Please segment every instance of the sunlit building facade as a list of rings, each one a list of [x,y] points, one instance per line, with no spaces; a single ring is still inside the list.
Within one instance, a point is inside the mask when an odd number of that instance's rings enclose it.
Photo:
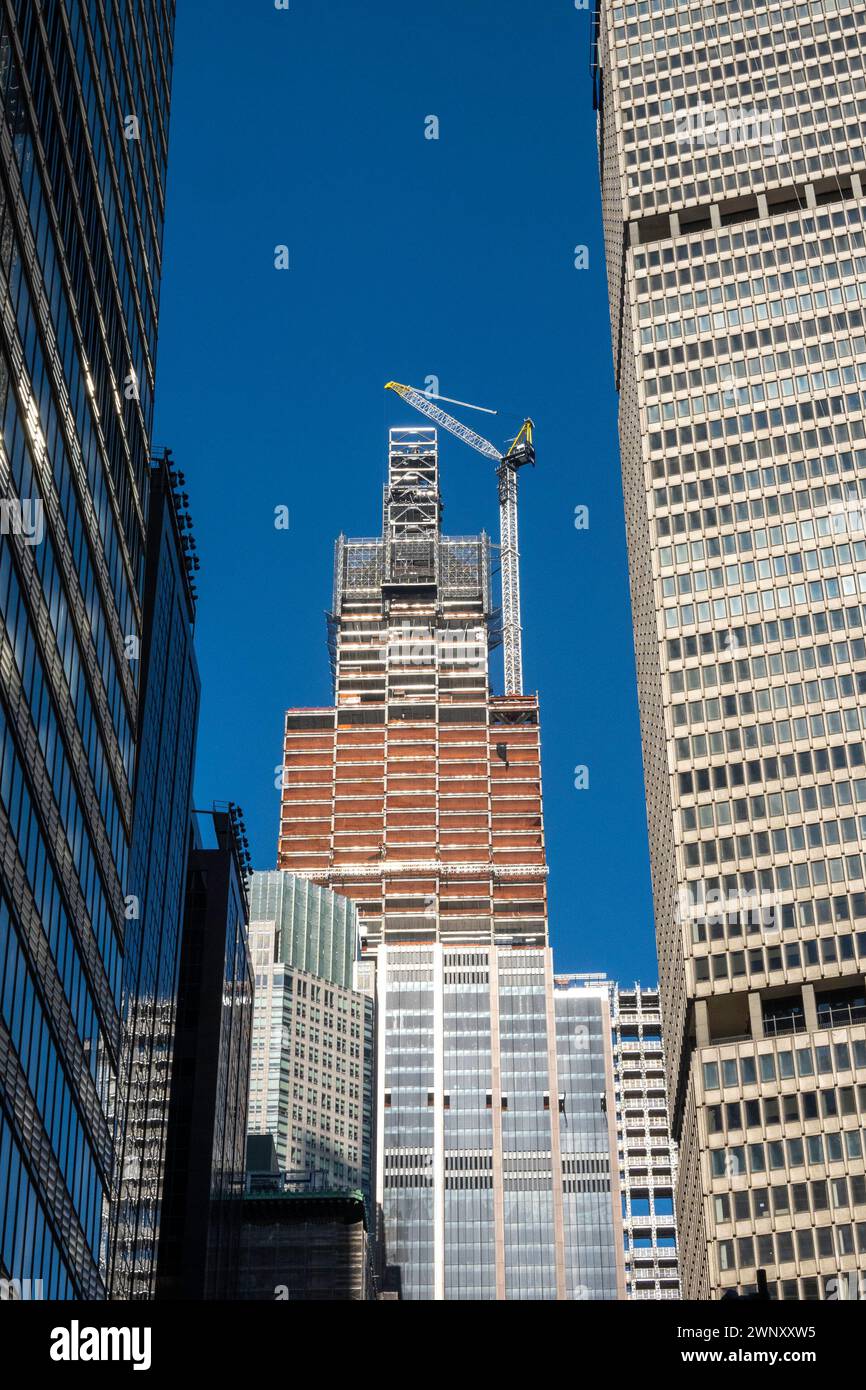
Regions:
[[[680,1151],[677,1209],[683,1296],[698,1299],[751,1288],[763,1268],[774,1298],[838,1298],[839,1280],[862,1267],[866,1253],[866,994],[866,884],[864,859],[866,627],[866,206],[864,130],[866,14],[851,3],[631,3],[603,0],[594,13],[592,64],[647,801],[672,1129]]]
[[[336,1191],[361,1189],[372,1220],[374,1210],[373,1172],[374,1005],[370,995],[352,987],[357,949],[357,912],[350,899],[279,871],[253,874],[251,892],[250,947],[253,961],[255,985],[248,1133],[273,1136],[282,1181],[287,1188]]]

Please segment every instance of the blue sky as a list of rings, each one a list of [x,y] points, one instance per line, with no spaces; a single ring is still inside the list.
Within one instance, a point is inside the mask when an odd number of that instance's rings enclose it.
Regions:
[[[528,414],[537,422],[538,468],[522,477],[521,522],[525,688],[540,691],[552,936],[559,970],[602,970],[628,981],[656,976],[608,317],[588,61],[589,17],[566,0],[292,0],[287,12],[267,0],[179,0],[154,443],[171,446],[186,477],[201,564],[197,644],[203,684],[196,804],[232,799],[244,808],[256,868],[273,867],[279,816],[274,780],[285,707],[331,703],[323,614],[329,605],[335,535],[379,535],[388,427],[418,420],[382,387],[389,378],[420,384],[435,374],[444,394],[498,408],[497,418],[463,413],[468,422],[502,443]],[[446,532],[499,532],[493,468],[454,439],[440,440]],[[288,246],[290,270],[274,270],[275,246]],[[589,789],[574,790],[575,766],[589,767]],[[577,505],[589,506],[589,530],[573,526]],[[289,530],[273,526],[277,506],[290,508]],[[439,117],[439,140],[425,140],[426,117]],[[589,269],[574,268],[577,245],[589,248]]]

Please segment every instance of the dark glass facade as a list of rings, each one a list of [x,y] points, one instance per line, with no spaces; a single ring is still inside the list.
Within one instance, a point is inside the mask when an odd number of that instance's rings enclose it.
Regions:
[[[104,1215],[112,1184],[123,1010],[124,941],[134,868],[132,845],[137,747],[139,736],[151,425],[174,9],[172,4],[15,0],[0,13],[0,790],[0,1277],[41,1280],[45,1297],[102,1298],[107,1292]]]
[[[178,995],[178,1006],[168,1128],[165,1187],[159,1243],[157,1297],[167,1300],[233,1297],[235,1288],[246,1163],[246,1132],[253,1018],[253,973],[248,941],[248,859],[243,849],[243,830],[235,807],[212,814],[215,848],[204,847],[196,817],[195,841],[190,852]]]
[[[362,1193],[342,1190],[315,1194],[252,1192],[244,1200],[236,1297],[248,1301],[367,1301],[375,1298],[375,1283],[366,1220],[366,1208]]]
[[[142,718],[136,765],[135,808],[131,873],[124,946],[121,1061],[115,1121],[117,1155],[110,1235],[110,1270],[112,1297],[145,1299],[153,1297],[162,1187],[189,834],[200,681],[193,648],[194,599],[190,575],[192,561],[184,545],[188,522],[178,485],[182,478],[165,457],[151,472],[142,664]]]

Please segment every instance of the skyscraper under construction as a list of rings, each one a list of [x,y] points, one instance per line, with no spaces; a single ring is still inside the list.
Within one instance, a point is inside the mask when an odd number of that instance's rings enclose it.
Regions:
[[[381,537],[337,540],[330,644],[335,688],[335,707],[289,710],[286,719],[279,867],[350,896],[358,908],[365,957],[375,966],[378,1031],[378,1201],[384,1217],[385,1258],[407,1299],[616,1298],[623,1290],[609,1020],[603,995],[595,1017],[574,1022],[574,1000],[555,996],[548,932],[537,696],[491,694],[489,656],[499,638],[491,575],[493,548],[487,536],[442,536],[436,430],[392,429]]]

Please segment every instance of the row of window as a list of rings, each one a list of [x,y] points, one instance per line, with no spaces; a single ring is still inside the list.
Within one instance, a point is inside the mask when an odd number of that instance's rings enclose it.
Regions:
[[[797,640],[802,650],[801,638],[825,636],[829,631],[859,630],[866,627],[866,607],[856,604],[818,612],[734,627],[728,631],[713,631],[667,640],[666,647],[669,662],[715,653],[729,657],[739,655],[743,648],[750,646],[769,646],[779,642]],[[747,678],[746,673],[738,668],[738,679]]]
[[[756,429],[785,428],[784,433],[755,440],[741,439],[738,421],[730,416],[730,428],[726,421],[716,421],[712,430],[703,422],[667,428],[648,434],[650,449],[654,452],[666,449],[674,450],[685,456],[682,461],[683,475],[693,470],[695,461],[688,456],[692,447],[712,444],[713,457],[724,453],[732,469],[743,462],[795,455],[817,447],[847,444],[866,437],[862,422],[856,419],[849,424],[843,417],[829,424],[829,414],[798,414],[786,408],[785,414],[776,408]],[[845,331],[845,314],[839,313],[817,320],[802,320],[797,327],[807,339],[822,334],[840,333]],[[799,417],[807,425],[802,434],[794,428]],[[844,417],[844,408],[840,406],[833,410],[833,415]],[[707,339],[700,345],[709,347],[711,340]],[[825,424],[814,424],[819,419],[827,420]],[[862,313],[858,310],[857,315],[862,320]]]
[[[831,512],[823,517],[766,528],[754,527],[721,537],[712,537],[705,541],[681,542],[672,547],[660,547],[658,551],[661,568],[687,566],[691,568],[697,563],[724,556],[749,555],[758,550],[831,536],[861,536],[866,532],[859,496],[852,496],[831,505]],[[840,563],[852,563],[850,546],[843,558],[838,552],[835,558]],[[763,499],[755,499],[751,509],[764,509]],[[771,577],[769,571],[755,570],[759,578]],[[821,559],[826,563],[834,563],[834,556],[830,553]],[[727,582],[737,582],[735,574],[726,574]],[[748,503],[737,503],[737,508],[748,510]],[[798,493],[798,499],[809,498],[807,493]],[[863,559],[862,554],[855,551],[854,558]],[[776,569],[775,574],[783,574],[790,571]],[[791,572],[803,573],[796,566]]]
[[[770,721],[760,724],[748,724],[740,728],[732,728],[675,740],[677,761],[692,761],[723,754],[741,753],[743,749],[747,751],[804,741],[812,737],[834,736],[846,732],[857,732],[866,727],[866,712],[862,713],[855,707],[837,711],[830,711],[826,716],[798,717],[792,720]]]
[[[730,562],[711,569],[689,568],[661,578],[661,593],[664,598],[703,593],[728,586],[747,585],[774,578],[795,577],[818,571],[861,564],[866,560],[866,541],[855,540],[805,551],[789,550],[782,554],[750,561]],[[736,536],[726,536],[724,540],[724,547],[727,554],[729,542],[732,551],[736,541]],[[759,611],[757,602],[752,611]],[[848,592],[856,592],[853,585]]]
[[[703,691],[707,693],[717,691],[720,686],[738,684],[742,690],[744,685],[777,677],[806,674],[819,668],[832,669],[835,663],[842,665],[853,665],[866,659],[866,642],[860,637],[849,642],[844,640],[824,644],[817,648],[805,645],[801,647],[754,658],[740,657],[717,664],[711,663],[670,671],[668,678],[672,695]],[[846,766],[843,752],[840,766]],[[746,713],[753,713],[755,709],[747,709]]]
[[[687,831],[729,827],[733,824],[754,824],[763,820],[779,818],[783,816],[797,818],[821,811],[836,809],[843,811],[856,803],[866,803],[866,779],[857,779],[852,782],[846,780],[736,798],[730,801],[716,801],[694,807],[683,807],[680,812],[682,827]],[[787,838],[774,839],[773,850],[793,849],[817,848],[824,844],[837,844],[857,839],[857,827],[848,824],[853,817],[838,821],[823,817],[823,827],[815,824],[800,826],[788,824]],[[866,823],[858,828],[866,834]]]
[[[795,941],[765,947],[754,947],[746,951],[734,949],[694,958],[695,980],[699,982],[742,978],[746,976],[767,975],[781,971],[798,972],[819,964],[832,965],[853,961],[857,957],[866,963],[866,932],[860,932],[853,936],[847,933],[799,942]],[[703,923],[693,923],[693,939],[703,942],[706,938],[706,928]],[[729,927],[728,935],[733,938],[735,929]]]
[[[74,931],[67,907],[67,897],[55,872],[21,763],[0,705],[0,799],[5,807],[14,843],[25,848],[27,880],[42,921],[82,1042],[91,1046],[90,1061],[94,1076],[101,1057],[98,1045],[100,1019],[85,961],[89,953],[88,925],[82,924]],[[87,905],[93,912],[90,923],[110,985],[112,1003],[119,996],[121,967],[120,951],[89,849],[84,843],[84,827],[78,806],[68,797],[76,812],[68,817],[66,827],[71,841],[77,844],[87,871],[82,874],[83,891],[92,890]],[[103,1025],[111,1022],[103,1017]]]
[[[862,1160],[864,1156],[863,1135],[859,1129],[848,1129],[807,1136],[728,1146],[710,1151],[710,1167],[713,1178],[734,1178],[748,1174],[752,1177],[774,1171],[839,1163],[849,1160]]]
[[[846,674],[824,677],[820,681],[794,682],[752,691],[748,690],[705,699],[674,703],[671,708],[674,729],[679,730],[690,725],[717,723],[723,720],[743,718],[759,713],[800,708],[810,705],[836,704],[843,699],[866,693],[866,672],[859,672],[855,675]],[[814,737],[824,725],[824,715],[813,715],[809,722]]]
[[[790,93],[783,112],[776,97],[772,111],[768,111],[762,77],[757,85],[751,78],[753,59],[746,57],[724,63],[724,75],[731,81],[708,88],[705,82],[691,93],[694,102],[705,109],[737,110],[737,106],[749,112],[757,105],[763,136],[755,135],[747,145],[741,135],[706,155],[701,138],[676,146],[686,158],[669,158],[661,167],[630,176],[628,206],[630,214],[655,214],[679,201],[703,203],[752,194],[756,171],[763,181],[807,183],[826,175],[831,166],[829,159],[835,146],[837,159],[860,166],[866,157],[863,145],[851,144],[842,119],[854,117],[850,129],[859,134],[854,102],[822,104],[821,139],[814,130],[797,135],[796,104],[802,106],[801,122],[807,121],[814,106],[809,89]],[[661,83],[675,93],[684,92],[688,83],[694,87],[702,74],[666,73],[667,63],[654,54],[654,39],[643,44],[645,64],[620,65],[618,75],[623,86],[633,79],[635,95],[644,93],[640,77],[647,77],[647,91],[653,95]],[[825,81],[836,82],[845,95],[866,89],[862,78],[852,74],[844,58],[820,64]],[[779,163],[771,180],[767,165],[773,148]],[[806,147],[822,153],[799,155]],[[641,46],[634,44],[630,50],[636,58]],[[789,65],[789,55],[785,55],[783,72]],[[680,111],[676,119],[683,121],[686,113]]]
[[[126,843],[117,791],[111,779],[103,738],[110,747],[115,775],[121,758],[121,741],[113,742],[114,731],[100,718],[86,676],[86,661],[74,626],[47,520],[43,515],[43,541],[31,549],[51,623],[51,635],[43,634],[41,644],[50,662],[60,661],[89,769],[120,877],[126,873]],[[23,599],[17,570],[12,561],[11,546],[4,544],[0,560],[0,611],[4,617],[26,689],[32,678],[31,659],[26,653],[38,650],[32,633],[33,623]],[[22,497],[33,496],[33,491],[25,491],[33,481],[30,460],[24,445],[24,429],[15,410],[11,391],[6,405],[13,408],[4,410],[0,385],[0,412],[3,442]],[[116,690],[115,714],[121,713],[119,724],[128,780],[131,784],[131,733]],[[93,592],[88,596],[91,612],[99,605]],[[0,359],[0,380],[6,367]],[[94,630],[101,625],[92,619]],[[118,780],[124,791],[122,773]]]
[[[775,1096],[707,1105],[705,1110],[708,1133],[728,1135],[732,1132],[778,1125],[796,1124],[821,1118],[856,1117],[859,1111],[866,1118],[866,1083],[855,1086],[831,1087],[818,1090],[806,1090]],[[851,1181],[859,1185],[856,1202],[866,1204],[866,1177],[862,1176]],[[807,1058],[807,1068],[813,1065],[811,1049],[802,1049]],[[814,1069],[798,1073],[809,1076],[814,1075]]]
[[[72,1276],[49,1216],[47,1204],[40,1198],[24,1157],[12,1135],[4,1113],[0,1111],[0,1257],[4,1272],[28,1289],[24,1281],[31,1281],[28,1291],[31,1297],[61,1300],[85,1297],[85,1292]]]
[[[860,256],[840,259],[834,249],[832,236],[813,240],[808,247],[785,240],[771,251],[751,255],[749,269],[769,272],[750,279],[733,277],[747,273],[746,257],[740,257],[717,285],[678,292],[668,285],[668,293],[649,296],[644,291],[663,288],[652,283],[646,288],[636,279],[638,323],[692,313],[698,309],[746,302],[791,290],[797,291],[801,309],[810,312],[819,307],[827,308],[825,293],[823,303],[819,303],[820,290],[814,296],[808,292],[811,287],[866,274],[866,258]],[[721,267],[704,257],[691,268],[679,270],[679,285],[693,282],[695,286],[720,277]],[[724,319],[727,313],[727,326],[740,326],[729,317],[730,311],[712,315],[724,321],[713,325],[722,330],[725,326]],[[799,269],[783,270],[781,265],[791,263],[792,258],[809,264]],[[862,249],[864,239],[862,233],[857,233],[854,238]],[[756,375],[762,364],[756,363]]]
[[[711,326],[719,331],[753,323],[750,300],[758,301],[765,312],[768,295],[784,295],[786,307],[807,313],[843,303],[843,291],[838,284],[827,284],[863,274],[865,258],[837,250],[836,241],[848,241],[854,251],[863,250],[863,234],[855,230],[848,239],[831,235],[829,213],[819,216],[820,231],[815,231],[816,219],[802,202],[795,221],[759,226],[754,222],[737,236],[742,250],[751,249],[729,261],[716,262],[708,248],[716,243],[711,234],[691,265],[683,242],[663,249],[661,263],[673,267],[675,249],[680,267],[648,276],[635,265],[634,280],[636,317],[639,324],[668,317],[677,320],[705,309],[711,312],[700,316],[702,331],[709,332]],[[856,285],[844,289],[845,300],[857,303]],[[846,209],[833,214],[840,228],[845,227]],[[691,326],[688,331],[694,333],[694,319],[685,319]],[[741,309],[726,309],[724,305],[740,305]],[[856,220],[860,213],[853,204]]]
[[[854,817],[842,822],[829,821],[819,828],[793,826],[790,830],[764,831],[685,844],[683,848],[683,858],[687,869],[702,867],[714,870],[719,866],[745,860],[755,860],[777,855],[786,856],[795,850],[805,851],[807,837],[810,847],[821,839],[828,844],[838,844],[838,829],[841,824],[844,841],[859,843],[861,835],[866,834],[866,824],[858,831]],[[792,865],[782,864],[775,866],[775,887],[782,891],[798,888],[821,887],[829,883],[843,883],[846,879],[859,880],[863,877],[863,863],[859,853],[851,853],[842,858],[809,861]]]
[[[119,968],[119,955],[115,933],[117,925],[109,910],[109,900],[100,871],[100,857],[94,849],[91,828],[61,733],[61,724],[56,717],[49,684],[38,650],[33,631],[15,583],[5,593],[11,600],[11,607],[5,614],[9,636],[15,643],[15,660],[20,669],[23,689],[27,696],[31,718],[36,725],[40,748],[49,780],[42,793],[52,796],[57,809],[68,852],[107,971],[116,979]],[[21,766],[5,718],[0,715],[0,793],[14,821],[20,809],[20,795],[15,787]],[[3,557],[0,557],[0,599],[3,595]],[[122,826],[118,820],[115,826],[122,844]],[[122,866],[126,865],[126,848],[123,844]],[[38,889],[38,882],[31,876],[32,889]],[[8,550],[4,547],[4,556],[8,561]],[[15,730],[22,738],[24,730]],[[111,860],[111,869],[119,867]]]
[[[815,421],[830,421],[830,412],[823,409],[827,402],[818,402],[822,409],[816,414],[811,406],[798,412],[795,408],[775,409],[758,417],[747,417],[741,431],[739,419],[732,415],[713,421],[709,426],[704,422],[667,428],[663,431],[650,431],[648,435],[649,449],[654,452],[670,449],[684,452],[690,447],[712,443],[714,456],[719,450],[723,440],[737,440],[738,458],[748,461],[793,455],[822,445],[849,444],[866,438],[866,429],[861,419],[848,420],[844,401],[841,397],[833,402],[834,423],[819,424],[817,428],[811,428]],[[741,434],[759,433],[763,430],[780,432],[755,439],[742,439]],[[799,419],[809,427],[800,432],[793,428]],[[727,451],[734,463],[734,445],[729,444]],[[833,331],[829,319],[825,331]]]
[[[828,126],[838,138],[846,132],[833,130],[834,121],[848,120],[847,130],[857,137],[857,115],[866,116],[866,102],[849,100],[840,105],[827,104],[821,134],[816,131],[812,103],[797,111],[797,96],[790,93],[782,106],[775,91],[770,103],[765,90],[755,94],[753,82],[740,81],[740,94],[746,103],[734,108],[726,104],[721,86],[709,92],[700,75],[686,75],[687,100],[676,105],[667,97],[661,103],[666,120],[624,128],[623,136],[629,178],[629,192],[635,196],[641,188],[656,187],[656,207],[669,205],[671,197],[681,195],[694,185],[677,188],[689,179],[700,178],[698,189],[713,187],[737,189],[737,180],[717,177],[725,170],[742,171],[759,162],[768,149],[784,161],[784,175],[826,172],[824,135]],[[820,65],[824,77],[831,80],[837,75],[848,96],[860,81],[843,59],[828,60]],[[751,73],[749,60],[742,56],[736,67],[741,79]],[[698,49],[691,62],[699,67],[707,64],[707,49]],[[775,54],[763,54],[762,66],[776,66]],[[734,63],[725,64],[725,75],[734,76]],[[781,56],[777,62],[787,76],[787,64]],[[743,55],[749,51],[742,42],[735,47]],[[803,53],[815,56],[815,46],[807,46]],[[857,47],[856,36],[849,36],[849,45]],[[723,55],[731,46],[721,45]],[[857,163],[854,150],[849,155]],[[654,136],[657,143],[647,143]]]
[[[123,563],[122,544],[109,500],[107,474],[97,440],[94,401],[84,382],[86,376],[53,237],[49,233],[46,203],[29,133],[18,135],[15,145],[24,193],[39,254],[39,270],[54,326],[56,351],[78,433],[82,458],[99,524],[94,542],[102,544],[123,632],[135,631],[133,596]],[[83,549],[86,526],[73,482],[74,470],[66,451],[67,437],[60,426],[27,281],[22,274],[20,251],[7,223],[2,240],[4,269],[11,284],[10,300],[15,308],[21,341],[28,345],[27,368],[39,408],[39,424],[46,444],[76,561],[76,572],[83,577],[85,592],[93,586],[92,562]],[[74,190],[63,157],[66,142],[60,139],[46,150],[52,174],[52,190],[62,229],[74,288],[79,291],[78,310],[93,333],[85,344],[100,398],[101,427],[106,436],[106,456],[123,457],[124,448],[115,411],[109,404],[108,373],[103,345],[95,331],[92,294],[86,280],[85,263],[74,208],[80,198],[83,214],[96,214],[96,192],[88,176]],[[93,249],[97,273],[103,280],[103,306],[113,347],[117,347],[114,362],[125,363],[129,355],[121,349],[122,337],[115,297],[108,291],[108,266],[101,243]],[[7,62],[0,87],[12,128],[19,129],[27,121],[21,107],[21,82],[13,61]],[[30,74],[35,83],[34,98],[42,86],[46,113],[52,113],[47,82],[41,77],[45,67],[40,62]],[[13,49],[4,19],[3,51],[11,57]],[[141,562],[140,536],[126,538],[132,546],[140,542],[132,558]],[[84,171],[84,141],[76,151]],[[128,415],[132,419],[132,402],[127,405]]]
[[[766,463],[770,440],[723,448],[706,449],[696,455],[664,457],[653,462],[653,509],[658,537],[685,534],[687,521],[689,531],[701,530],[704,525],[723,525],[775,518],[799,510],[817,512],[828,506],[837,508],[857,485],[857,476],[866,465],[866,450],[834,449],[834,430],[824,428],[790,436],[793,452],[801,449],[812,456],[777,464]],[[717,511],[680,513],[669,517],[665,513],[700,500],[718,502]],[[681,464],[683,477],[695,472],[696,479],[657,487],[658,478],[680,476]],[[792,484],[806,482],[811,479],[822,485],[789,492]],[[761,457],[761,467],[749,466],[742,471],[713,473],[712,469],[728,466],[738,469],[757,463]],[[721,500],[755,493],[751,500],[725,501]]]
[[[674,1214],[673,1195],[671,1191],[653,1190],[645,1192],[633,1191],[628,1195],[622,1193],[622,1214],[624,1218],[640,1216],[648,1217],[652,1215],[671,1218]]]
[[[125,65],[117,61],[121,43],[132,40],[132,30],[120,35],[117,16],[109,10],[105,15],[111,49],[106,47],[100,22],[88,25],[95,51],[95,67],[91,70],[83,24],[79,30],[76,54],[94,157],[99,173],[100,198],[109,227],[114,231],[112,242],[116,272],[124,294],[125,317],[128,322],[134,313],[130,288],[137,290],[136,305],[141,315],[148,342],[154,342],[159,264],[160,186],[152,158],[145,164],[145,157],[150,154],[150,118],[156,113],[154,84],[148,83],[148,95],[141,106],[115,106],[107,73],[111,70],[121,91],[125,92]],[[139,138],[131,142],[125,138],[126,111],[139,111]],[[108,111],[107,128],[103,126],[97,94],[100,89]],[[121,240],[118,227],[123,226],[125,235]],[[138,217],[133,217],[133,206],[138,210]]]
[[[809,581],[807,585],[799,583],[777,589],[769,588],[744,594],[680,605],[671,605],[664,610],[665,629],[669,632],[684,627],[690,627],[711,622],[723,622],[731,626],[748,614],[769,613],[785,608],[804,608],[810,603],[825,606],[859,593],[866,593],[866,570],[858,575],[844,575],[840,578]]]
[[[809,212],[792,226],[780,220],[722,232],[689,242],[681,237],[675,245],[635,251],[633,261],[637,294],[645,293],[644,281],[651,292],[717,279],[726,286],[735,276],[803,261],[816,252],[827,265],[866,246],[866,237],[860,232],[833,231],[833,226],[844,228],[846,221],[845,211],[832,214],[824,212],[814,216]],[[760,250],[760,244],[769,245],[775,241],[772,250]],[[660,268],[674,266],[675,261],[682,263],[677,270]]]
[[[857,1253],[866,1255],[866,1221],[819,1226],[815,1228],[800,1228],[792,1231],[720,1240],[717,1245],[720,1269],[724,1272],[738,1268],[749,1269],[773,1264],[780,1265],[795,1262],[839,1258]]]
[[[866,282],[825,292],[789,296],[695,317],[656,323],[652,329],[641,329],[641,342],[669,343],[685,337],[704,336],[745,325],[766,323],[789,314],[799,315],[866,301]],[[676,400],[646,407],[646,421],[651,425],[682,419],[699,419],[738,404],[760,407],[791,398],[799,392],[810,392],[809,375],[765,381],[763,386],[737,388],[735,370],[727,368],[722,394],[711,392],[706,396],[678,395]],[[807,410],[805,402],[798,406],[785,406],[785,423],[807,422],[841,412],[829,408],[828,401],[819,399]],[[727,429],[716,434],[711,425],[709,438],[734,435],[769,428],[766,411],[753,417],[743,416],[739,429]],[[857,378],[852,367],[841,372],[829,372],[825,389],[830,389],[830,377],[836,390],[856,383]],[[782,424],[781,412],[771,408],[769,418],[772,424]],[[856,392],[846,397],[850,408],[858,408],[859,396]],[[708,437],[695,433],[695,439]]]
[[[793,883],[789,867],[725,874],[723,881],[716,877],[689,883],[687,887],[687,901],[680,906],[687,907],[689,916],[700,918],[709,915],[716,919],[726,910],[721,900],[761,907],[768,901],[781,916],[783,928],[793,927],[797,922],[802,926],[829,925],[858,920],[866,916],[866,894],[859,892],[838,894],[832,898],[816,895],[794,904],[780,906],[774,890],[792,889]],[[830,879],[834,882],[844,877],[841,861],[831,861]],[[697,906],[693,907],[688,897],[697,894]],[[709,914],[702,907],[703,902],[713,905]]]
[[[42,1122],[42,1132],[51,1149],[75,1216],[64,1221],[66,1238],[75,1248],[77,1222],[91,1251],[97,1247],[105,1191],[95,1157],[96,1146],[81,1103],[78,1087],[70,1080],[43,1007],[29,963],[4,898],[0,897],[0,1017],[27,1084]],[[45,1154],[39,1167],[51,1176],[51,1161]]]
[[[7,239],[4,258],[11,253],[10,292],[25,356],[33,406],[39,405],[30,442],[34,454],[45,459],[52,472],[72,542],[77,545],[76,569],[93,628],[92,636],[114,711],[115,728],[121,729],[126,712],[118,702],[119,684],[130,683],[130,672],[123,659],[119,635],[135,630],[133,600],[119,547],[119,539],[107,486],[107,458],[124,459],[127,450],[121,439],[113,398],[104,399],[105,414],[94,420],[92,379],[79,357],[72,321],[64,298],[52,240],[47,234],[48,216],[27,135],[24,154],[19,150],[23,193],[34,196],[31,216],[41,257],[40,268],[47,281],[53,280],[52,308],[56,332],[65,339],[63,360],[44,348],[36,326],[39,321],[17,240]],[[117,625],[114,646],[109,642],[106,622],[108,607],[103,605],[94,567],[84,539],[89,528],[72,482],[76,475],[73,452],[78,446],[100,527],[91,536],[92,544],[105,546],[106,563],[110,566],[120,615],[132,616],[132,627]],[[62,367],[68,402],[78,430],[77,439],[64,420],[53,387]],[[106,436],[106,455],[100,451],[99,432]],[[126,374],[126,354],[122,372],[115,366],[115,377]],[[121,482],[115,470],[115,486]]]
[[[757,1085],[759,1080],[762,1084],[793,1079],[798,1075],[793,1050],[781,1049],[777,1052],[769,1051],[712,1061],[706,1061],[703,1065],[704,1090],[709,1091],[732,1087]],[[866,1040],[856,1039],[849,1042],[826,1043],[797,1049],[800,1066],[812,1068],[801,1072],[802,1075],[824,1075],[866,1067]]]
[[[775,371],[862,356],[864,349],[863,329],[866,324],[866,314],[859,308],[840,309],[832,315],[816,320],[795,320],[713,337],[705,337],[702,342],[645,348],[640,355],[641,376],[648,384],[654,375],[673,370],[672,386],[675,391],[686,390],[686,369],[691,373],[700,369],[702,382],[712,385],[720,382],[725,385],[738,378],[756,362],[770,356]],[[673,460],[653,464],[653,477],[675,476],[693,471],[694,461],[687,458],[679,463]],[[715,383],[709,375],[712,360],[720,361],[729,357],[733,360],[718,366]],[[832,343],[818,344],[817,339],[823,334],[833,334]],[[812,346],[799,346],[810,339]],[[666,383],[670,377],[659,378]]]
[[[816,1179],[806,1182],[752,1188],[714,1196],[713,1203],[716,1223],[765,1220],[773,1217],[810,1214],[816,1216],[828,1211],[836,1212],[866,1204],[866,1177],[861,1175],[828,1179]]]
[[[697,795],[715,790],[793,779],[807,778],[848,768],[854,769],[866,765],[866,751],[862,742],[857,741],[828,748],[814,748],[791,753],[697,769],[678,773],[677,785],[680,797]]]
[[[784,429],[788,432],[799,424],[808,425],[817,420],[829,420],[831,416],[845,419],[844,437],[854,440],[865,438],[862,420],[855,417],[860,413],[866,394],[849,392],[843,397],[820,398],[806,402],[737,415],[726,412],[721,418],[710,420],[709,425],[697,424],[694,428],[694,438],[698,442],[737,438],[742,434],[758,433],[765,430]],[[662,447],[660,434],[649,432],[650,448],[654,450]],[[688,416],[687,402],[681,400],[678,411],[679,416]],[[684,426],[678,432],[683,435],[692,428]],[[683,443],[692,441],[683,437]],[[781,454],[788,451],[780,448]]]
[[[788,72],[792,57],[812,68],[818,63],[825,77],[833,77],[833,54],[844,57],[846,48],[857,50],[857,34],[842,32],[852,27],[853,17],[849,14],[837,15],[803,5],[787,10],[782,6],[762,7],[753,15],[747,12],[753,7],[747,4],[732,13],[731,24],[719,19],[725,5],[709,7],[693,16],[687,7],[663,17],[659,7],[650,20],[624,28],[621,22],[615,27],[612,57],[617,61],[620,78],[625,83],[631,71],[640,70],[641,60],[658,58],[658,66],[648,65],[648,73],[671,73],[661,88],[669,91],[683,71],[689,84],[704,88],[710,65],[723,61],[726,75],[735,66],[741,77],[751,73],[751,63],[742,60],[747,57],[756,63],[760,82],[766,69],[778,65],[789,84],[793,80]],[[837,62],[837,71],[847,71],[844,62]]]

